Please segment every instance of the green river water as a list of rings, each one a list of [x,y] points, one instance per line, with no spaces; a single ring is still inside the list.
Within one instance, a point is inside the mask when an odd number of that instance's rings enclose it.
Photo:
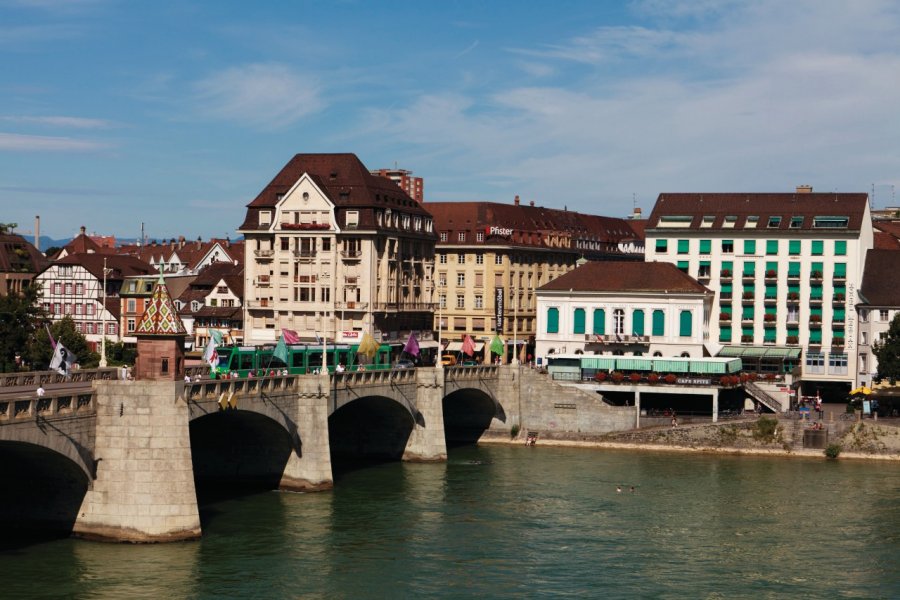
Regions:
[[[900,463],[675,454],[540,447],[492,446],[452,450],[447,464],[396,463],[363,468],[341,475],[332,492],[305,494],[270,492],[229,499],[202,507],[203,538],[198,542],[154,545],[114,545],[67,539],[25,545],[0,552],[1,598],[521,598],[544,597],[615,598],[900,598],[900,502]]]

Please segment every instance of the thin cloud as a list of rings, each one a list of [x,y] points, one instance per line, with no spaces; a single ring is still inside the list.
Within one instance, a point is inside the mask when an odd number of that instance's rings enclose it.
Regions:
[[[479,41],[476,40],[466,48],[454,56],[454,59],[458,59],[467,54],[473,50],[479,45]]]
[[[39,136],[0,132],[0,151],[55,152],[75,152],[94,151],[107,148],[109,144],[90,140],[84,140],[62,137]]]
[[[272,129],[291,124],[322,109],[324,105],[321,95],[321,87],[314,77],[304,76],[283,65],[254,64],[227,69],[195,84],[195,98],[198,112],[217,118],[265,129]]]
[[[6,116],[0,118],[0,120],[17,123],[79,129],[107,129],[115,126],[112,122],[107,120],[75,117],[57,116],[31,117],[33,116]]]

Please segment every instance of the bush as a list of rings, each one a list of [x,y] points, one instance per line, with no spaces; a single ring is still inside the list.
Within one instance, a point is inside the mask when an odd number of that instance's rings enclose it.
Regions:
[[[767,443],[773,442],[777,438],[778,420],[765,417],[761,417],[755,424],[752,435],[755,440],[761,441]]]
[[[624,378],[624,374],[619,372],[613,372],[611,375],[611,379],[616,383],[620,383]]]
[[[642,378],[640,374],[638,373],[633,373],[629,375],[629,378],[632,383],[636,383],[640,382]]]
[[[677,377],[673,374],[668,374],[664,377],[664,381],[669,384],[673,384],[677,381]]]
[[[607,373],[603,371],[602,371],[595,373],[595,380],[599,382],[602,382],[606,381],[607,377]]]
[[[658,382],[660,378],[658,374],[656,373],[650,373],[647,378],[649,383],[654,384]]]
[[[831,459],[836,459],[840,455],[842,448],[839,444],[834,443],[828,445],[824,451],[826,458]]]
[[[510,437],[514,439],[515,438],[517,437],[520,431],[520,427],[519,424],[513,424],[510,430]]]

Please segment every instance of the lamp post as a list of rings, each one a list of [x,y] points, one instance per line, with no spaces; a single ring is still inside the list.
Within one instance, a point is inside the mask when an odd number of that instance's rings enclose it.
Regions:
[[[107,275],[107,258],[104,256],[103,275],[102,304],[101,309],[103,317],[102,321],[101,344],[101,355],[99,365],[102,368],[107,367],[106,346],[106,323]]]
[[[441,291],[443,287],[439,278],[438,283],[438,291],[439,289],[438,298],[439,313],[438,332],[438,344],[437,353],[436,368],[441,369],[443,368],[442,359],[442,348],[441,344],[442,338],[442,298]]]

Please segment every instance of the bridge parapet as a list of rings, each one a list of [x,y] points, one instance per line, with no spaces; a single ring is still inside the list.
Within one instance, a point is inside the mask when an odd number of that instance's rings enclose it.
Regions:
[[[336,389],[345,389],[357,386],[375,386],[412,383],[416,380],[416,369],[401,369],[399,370],[355,371],[349,371],[341,373],[335,373],[331,374],[331,379]]]
[[[445,367],[445,378],[449,380],[472,379],[495,379],[499,377],[500,366],[496,365],[484,365],[466,366],[458,365],[456,366]]]
[[[119,379],[119,368],[111,368],[85,369],[72,370],[69,377],[60,374],[55,371],[37,371],[6,373],[0,374],[0,388],[27,387],[35,387],[39,385],[62,383],[76,383],[91,382],[97,380],[112,380]]]
[[[284,376],[259,377],[257,378],[209,379],[185,384],[185,394],[187,399],[197,401],[213,398],[220,398],[222,394],[233,395],[250,395],[262,392],[271,393],[296,389],[298,378],[305,376],[290,375]]]
[[[7,399],[0,400],[0,425],[16,422],[22,422],[41,417],[47,419],[58,417],[77,415],[82,416],[96,413],[95,395],[93,391],[86,391],[82,393],[74,393],[70,391],[61,391],[56,393],[49,393],[45,396],[25,399]]]

